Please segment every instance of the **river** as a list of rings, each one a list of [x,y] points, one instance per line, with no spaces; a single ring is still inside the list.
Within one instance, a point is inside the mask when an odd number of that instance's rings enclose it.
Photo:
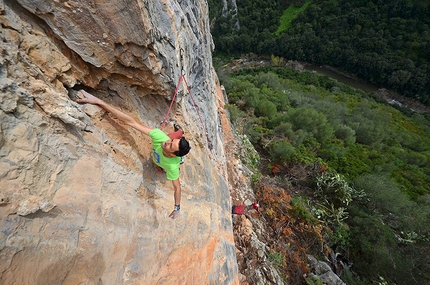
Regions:
[[[312,71],[335,79],[345,84],[355,88],[358,89],[368,92],[374,92],[378,91],[379,87],[378,86],[363,82],[361,82],[350,77],[346,76],[341,73],[336,71],[329,67],[322,66],[310,64],[305,64],[304,69],[307,71]]]

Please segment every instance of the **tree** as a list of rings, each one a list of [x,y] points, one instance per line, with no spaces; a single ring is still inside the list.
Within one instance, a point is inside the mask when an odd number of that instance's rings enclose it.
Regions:
[[[263,116],[269,118],[269,119],[276,115],[276,111],[277,109],[275,104],[270,101],[264,100],[263,100],[259,102],[255,111],[256,116]]]
[[[280,140],[275,142],[271,144],[271,157],[274,163],[284,163],[292,159],[295,153],[295,148],[288,141],[284,140]]]
[[[328,139],[332,137],[334,132],[332,127],[327,121],[325,115],[313,109],[304,107],[306,108],[302,108],[294,109],[289,112],[289,119],[293,126],[296,131],[300,129],[305,131],[315,137],[319,143],[325,143]]]
[[[346,145],[350,145],[354,144],[356,140],[355,133],[355,131],[350,127],[342,124],[338,126],[335,131],[335,136],[340,139],[343,140]]]

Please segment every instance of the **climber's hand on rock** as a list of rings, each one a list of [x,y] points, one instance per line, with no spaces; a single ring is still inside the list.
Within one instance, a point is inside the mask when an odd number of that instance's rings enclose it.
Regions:
[[[171,214],[169,216],[170,218],[175,219],[179,216],[180,212],[180,210],[173,210]]]
[[[76,102],[81,103],[98,104],[102,101],[98,98],[92,95],[84,90],[80,90],[79,92],[84,96],[84,98],[80,98],[76,100]]]

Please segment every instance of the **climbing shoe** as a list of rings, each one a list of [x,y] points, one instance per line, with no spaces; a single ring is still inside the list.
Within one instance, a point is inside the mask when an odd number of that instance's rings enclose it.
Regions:
[[[175,132],[179,130],[181,130],[183,135],[184,135],[184,132],[181,126],[175,123],[173,124]]]

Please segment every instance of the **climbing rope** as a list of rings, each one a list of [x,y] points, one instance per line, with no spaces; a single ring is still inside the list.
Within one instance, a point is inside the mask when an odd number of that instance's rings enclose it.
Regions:
[[[181,74],[173,97],[169,108],[165,117],[162,123],[161,128],[162,129],[164,128],[170,113],[174,102],[179,90],[180,84],[182,80],[185,80],[184,74]]]
[[[209,149],[213,151],[213,145],[210,139],[209,138],[208,132],[207,132],[202,119],[198,110],[197,105],[195,102],[191,92],[191,89],[186,81],[184,69],[182,69],[180,78],[179,78],[177,86],[169,108],[161,126],[161,130],[162,129],[164,128],[172,108],[173,104],[178,93],[181,82],[184,81],[185,84],[188,92],[189,93],[195,109],[197,113],[204,132],[205,133],[208,144]]]

